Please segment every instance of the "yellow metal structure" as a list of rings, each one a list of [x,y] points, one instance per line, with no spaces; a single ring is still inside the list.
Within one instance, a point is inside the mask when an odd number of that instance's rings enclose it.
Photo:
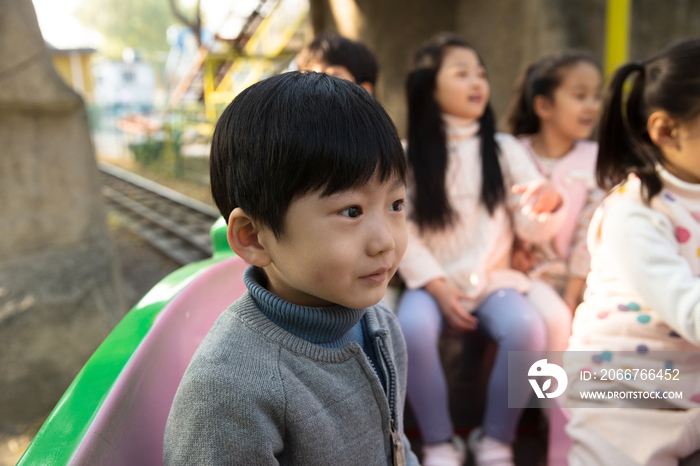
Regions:
[[[631,16],[632,0],[608,0],[607,5],[606,37],[605,50],[605,74],[608,78],[619,66],[628,61],[629,57],[630,24]]]
[[[247,87],[264,78],[282,72],[299,50],[290,50],[289,46],[293,38],[303,30],[303,23],[307,20],[309,9],[309,0],[280,0],[260,24],[241,52],[233,52],[229,54],[216,54],[210,53],[204,63],[203,84],[207,120],[214,123],[218,116],[237,94]],[[217,84],[217,75],[225,64],[231,65]]]

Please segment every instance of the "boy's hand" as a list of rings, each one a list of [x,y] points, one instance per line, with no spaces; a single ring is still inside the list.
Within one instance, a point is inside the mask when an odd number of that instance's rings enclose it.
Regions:
[[[561,196],[552,183],[545,179],[537,179],[521,185],[514,185],[511,192],[518,193],[523,193],[519,203],[522,207],[522,213],[532,220],[538,215],[546,213],[550,213],[558,209],[562,202]]]
[[[432,281],[425,286],[425,290],[435,298],[446,320],[451,327],[464,331],[473,330],[477,328],[478,320],[475,316],[465,310],[461,301],[468,301],[471,299],[456,287],[448,283],[443,278],[439,278]]]

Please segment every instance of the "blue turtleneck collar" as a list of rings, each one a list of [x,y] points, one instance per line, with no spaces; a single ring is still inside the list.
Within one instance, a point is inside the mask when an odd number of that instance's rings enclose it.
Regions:
[[[263,270],[252,265],[244,272],[244,282],[257,306],[274,323],[290,333],[309,342],[328,347],[339,347],[351,341],[363,341],[362,335],[361,320],[367,309],[354,309],[338,305],[326,307],[307,307],[293,304],[277,296],[265,289],[267,278]]]

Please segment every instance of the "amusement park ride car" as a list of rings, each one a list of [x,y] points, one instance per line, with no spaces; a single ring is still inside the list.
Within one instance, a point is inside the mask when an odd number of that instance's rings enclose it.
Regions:
[[[64,394],[19,462],[18,466],[42,464],[61,465],[162,465],[163,435],[167,418],[175,392],[193,354],[219,315],[246,290],[242,277],[247,264],[233,253],[227,243],[225,222],[221,217],[211,228],[213,257],[184,266],[165,278],[146,294],[141,300],[120,322],[88,361]],[[548,466],[565,465],[569,442],[563,429],[567,419],[565,410],[550,410]]]

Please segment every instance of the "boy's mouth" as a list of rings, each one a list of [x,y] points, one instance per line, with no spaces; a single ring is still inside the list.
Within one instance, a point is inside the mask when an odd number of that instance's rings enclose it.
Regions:
[[[468,97],[468,101],[472,103],[478,104],[482,103],[483,99],[483,95],[478,94],[476,95],[472,95]]]
[[[367,275],[359,277],[362,279],[368,281],[371,283],[381,283],[386,280],[388,271],[390,270],[390,266],[384,266]]]

